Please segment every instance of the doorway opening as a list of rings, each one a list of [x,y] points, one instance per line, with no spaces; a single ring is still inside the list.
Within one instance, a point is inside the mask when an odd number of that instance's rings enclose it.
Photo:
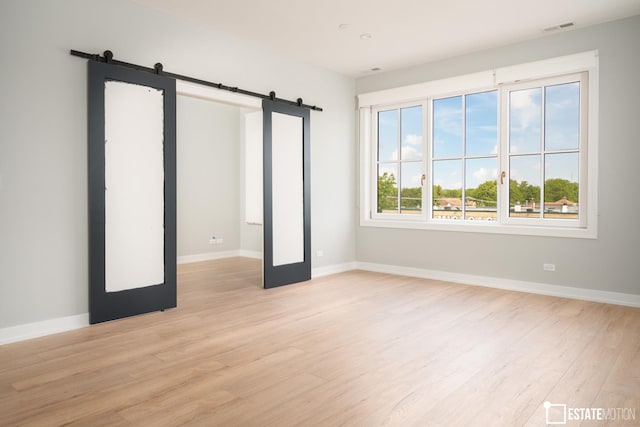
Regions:
[[[243,95],[221,91],[203,86],[177,81],[176,87],[177,97],[176,119],[177,129],[176,157],[177,171],[177,259],[179,271],[196,271],[200,268],[207,268],[205,264],[193,264],[198,262],[239,257],[261,260],[263,248],[262,203],[262,108],[260,100]],[[256,287],[262,287],[262,273],[258,277],[254,272],[249,278]],[[230,262],[230,268],[235,264]]]

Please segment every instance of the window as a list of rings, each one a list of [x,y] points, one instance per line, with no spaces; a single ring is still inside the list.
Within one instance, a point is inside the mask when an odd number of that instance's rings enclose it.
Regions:
[[[505,88],[503,92],[503,102],[508,118],[504,162],[507,166],[509,207],[508,216],[512,223],[529,221],[574,226],[583,224],[580,206],[581,159],[585,157],[584,133],[580,124],[586,121],[586,74],[563,77]]]
[[[497,189],[496,180],[499,166],[498,157],[498,113],[497,90],[490,91],[433,100],[432,127],[433,131],[432,144],[431,178],[432,188],[432,218],[450,220],[482,220],[493,221],[497,220]]]
[[[423,110],[421,105],[417,105],[380,111],[377,114],[377,133],[378,137],[377,152],[377,213],[390,214],[421,214],[423,210],[422,204],[423,194],[422,185],[424,180],[423,165],[423,140],[422,136],[423,126]]]
[[[581,237],[595,237],[596,161],[596,98],[597,57],[594,52],[576,55],[376,93],[360,95],[361,111],[360,119],[363,148],[362,225]]]

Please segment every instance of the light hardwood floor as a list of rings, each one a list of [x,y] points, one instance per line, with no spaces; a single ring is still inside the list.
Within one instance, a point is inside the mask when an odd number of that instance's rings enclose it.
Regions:
[[[574,407],[622,407],[636,410],[636,421],[599,423],[585,422],[581,425],[640,425],[640,309],[358,271],[344,273],[267,291],[259,287],[260,260],[234,258],[178,266],[178,308],[0,347],[0,426],[24,425],[149,426],[173,425],[304,426],[540,426],[545,425],[544,400]]]

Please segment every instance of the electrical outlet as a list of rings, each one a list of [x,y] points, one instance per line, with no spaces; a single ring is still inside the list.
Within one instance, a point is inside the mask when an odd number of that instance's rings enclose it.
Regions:
[[[322,257],[323,255],[323,250],[317,250],[317,257]]]
[[[552,272],[555,271],[556,267],[555,264],[550,263],[547,263],[543,264],[543,269],[544,271],[548,271]]]

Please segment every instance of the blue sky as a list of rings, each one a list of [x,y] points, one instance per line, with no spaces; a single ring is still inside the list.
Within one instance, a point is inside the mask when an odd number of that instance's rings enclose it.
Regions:
[[[422,106],[415,106],[399,110],[393,110],[380,112],[378,117],[379,125],[379,150],[378,155],[380,160],[415,160],[402,164],[402,187],[420,187],[423,170],[422,161],[423,155],[422,118]],[[397,166],[393,164],[385,164],[379,166],[380,174],[385,172],[392,173],[398,178]],[[398,151],[398,133],[400,129],[401,145]]]
[[[434,100],[433,105],[433,157],[434,161],[433,170],[433,183],[447,189],[461,189],[463,184],[462,160],[436,160],[456,157],[461,157],[466,150],[466,156],[483,156],[467,160],[465,170],[467,188],[476,188],[480,183],[497,178],[498,172],[497,150],[498,146],[498,113],[497,90],[473,94],[464,97],[460,96]],[[466,139],[466,148],[463,143]]]
[[[579,144],[579,82],[545,87],[545,108],[544,121],[545,135],[544,142],[546,150],[565,150],[576,149]],[[542,88],[534,88],[510,92],[510,153],[515,154],[540,151],[541,147],[542,111]],[[559,153],[545,155],[545,174],[544,179],[561,178],[577,182],[579,171],[579,158],[577,153]],[[511,156],[510,164],[511,178],[520,181],[524,180],[534,185],[540,185],[542,180],[541,171],[541,159],[539,155]]]
[[[540,185],[542,179],[561,178],[578,182],[579,158],[577,153],[546,153],[544,166],[545,176],[541,175],[542,163],[540,155],[543,127],[545,150],[575,150],[579,143],[579,82],[538,88],[510,91],[510,105],[509,142],[511,179],[525,180],[534,185]],[[467,188],[474,188],[488,180],[497,179],[499,166],[497,157],[498,143],[498,90],[433,100],[433,183],[447,189],[462,188],[464,178]],[[419,160],[423,157],[422,106],[398,109],[379,112],[379,160],[418,160],[402,165],[403,187],[419,187],[423,169]],[[397,165],[380,165],[380,173],[389,172],[398,177]],[[463,162],[459,159],[464,154],[469,157],[466,162],[463,178]],[[398,136],[401,142],[398,154]],[[543,94],[545,114],[543,118]]]

